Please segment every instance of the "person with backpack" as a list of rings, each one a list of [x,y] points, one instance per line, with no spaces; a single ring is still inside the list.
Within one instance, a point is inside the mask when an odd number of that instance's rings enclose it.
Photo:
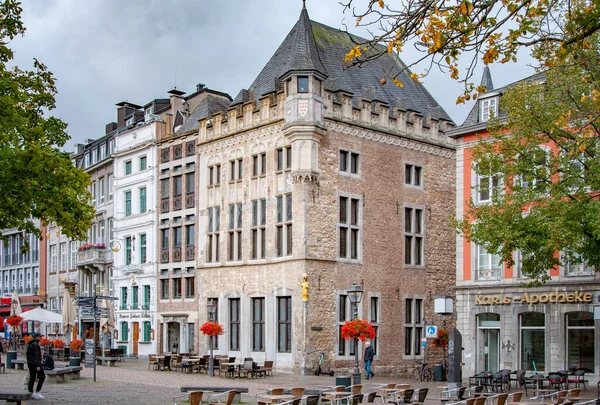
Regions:
[[[26,355],[29,372],[29,381],[28,390],[32,395],[32,399],[43,399],[44,397],[40,393],[45,379],[45,375],[43,366],[41,350],[39,343],[41,337],[40,333],[36,332],[32,334],[32,338],[26,347]],[[36,376],[38,380],[36,391],[36,393],[33,392]]]

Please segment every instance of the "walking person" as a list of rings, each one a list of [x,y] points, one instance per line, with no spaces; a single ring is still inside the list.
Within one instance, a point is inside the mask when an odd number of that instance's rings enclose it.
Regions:
[[[26,348],[26,354],[29,373],[29,379],[28,390],[32,395],[32,399],[43,399],[44,397],[40,394],[45,378],[42,359],[41,349],[39,343],[41,337],[40,333],[35,332],[32,337]],[[33,393],[34,385],[37,376],[38,381],[36,391],[36,393]]]
[[[364,363],[364,367],[366,374],[366,379],[368,380],[376,375],[371,371],[371,367],[374,357],[374,352],[370,342],[368,340],[365,344],[365,346],[366,346],[363,359]]]

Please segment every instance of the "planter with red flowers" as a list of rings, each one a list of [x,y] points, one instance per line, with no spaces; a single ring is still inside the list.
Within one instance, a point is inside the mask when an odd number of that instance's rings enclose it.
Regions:
[[[217,322],[212,321],[208,321],[203,324],[200,329],[201,333],[206,336],[210,336],[210,347],[209,370],[209,376],[214,376],[214,368],[213,345],[213,340],[216,336],[224,334],[224,329],[222,325]]]
[[[438,348],[443,349],[447,349],[448,347],[449,338],[449,334],[448,330],[444,329],[442,329],[438,331],[438,337],[432,340],[432,346]]]
[[[64,349],[64,348],[66,344],[64,340],[57,338],[52,341],[52,344],[55,349]]]
[[[346,321],[341,330],[341,335],[343,339],[348,340],[360,340],[363,342],[367,339],[373,339],[377,336],[373,326],[370,322],[363,320],[357,319],[350,321]]]

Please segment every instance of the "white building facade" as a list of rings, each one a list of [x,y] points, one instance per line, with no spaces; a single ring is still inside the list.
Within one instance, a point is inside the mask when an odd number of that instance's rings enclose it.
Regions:
[[[156,303],[157,250],[156,243],[157,216],[156,205],[156,145],[155,140],[158,117],[147,117],[132,128],[121,132],[116,136],[114,196],[115,194],[115,213],[114,236],[110,244],[114,254],[114,266],[111,280],[114,288],[114,295],[118,300],[114,301],[115,313],[115,338],[117,347],[126,346],[128,355],[133,356],[157,353],[155,334],[157,320]]]

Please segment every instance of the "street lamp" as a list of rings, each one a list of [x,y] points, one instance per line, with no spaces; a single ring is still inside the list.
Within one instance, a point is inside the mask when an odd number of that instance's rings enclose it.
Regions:
[[[18,307],[18,301],[15,299],[13,299],[11,303],[12,315],[13,316],[17,315],[16,314],[16,311]],[[11,335],[13,343],[13,350],[15,351],[17,350],[16,345],[16,327],[17,326],[13,327],[13,334]]]
[[[209,376],[214,376],[214,367],[213,346],[213,342],[214,336],[210,336],[210,346],[209,369]],[[215,300],[209,299],[207,305],[209,315],[209,319],[211,322],[214,321],[214,317],[216,313],[217,307]]]
[[[353,318],[354,320],[358,319],[358,307],[362,299],[363,291],[355,281],[347,292],[353,311]],[[361,376],[359,368],[358,351],[358,339],[354,339],[354,345],[355,357],[353,375],[353,384],[356,385],[361,384]]]
[[[447,329],[446,328],[446,316],[453,313],[453,298],[445,295],[444,295],[434,297],[434,312],[443,316],[443,330]],[[443,350],[443,355],[442,372],[443,380],[446,380],[446,349],[444,345]]]

